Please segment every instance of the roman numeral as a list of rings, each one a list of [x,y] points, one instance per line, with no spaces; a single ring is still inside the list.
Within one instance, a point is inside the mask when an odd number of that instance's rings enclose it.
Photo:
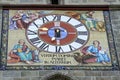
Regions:
[[[55,18],[54,16],[53,21],[60,21],[61,19],[61,15],[55,15]]]
[[[37,36],[36,38],[33,38],[29,40],[34,44],[39,43],[41,42]]]
[[[28,35],[34,35],[38,33],[36,32],[31,30],[27,30]]]
[[[39,26],[34,22],[33,23],[38,29]]]
[[[61,48],[63,47],[57,46],[56,47],[56,52],[60,53],[63,52],[65,51]]]
[[[42,17],[43,23],[49,22],[49,21],[46,17]]]
[[[78,31],[78,35],[88,35],[88,32],[86,31]]]
[[[73,18],[70,18],[66,21],[68,22]]]
[[[49,45],[45,43],[42,43],[39,48],[43,50],[47,49],[48,52],[49,46]]]
[[[85,40],[83,40],[78,38],[74,41],[81,44],[84,44]]]
[[[75,25],[76,28],[83,26],[84,26],[82,23],[80,24]]]
[[[71,45],[69,45],[69,47],[71,51],[77,49]]]

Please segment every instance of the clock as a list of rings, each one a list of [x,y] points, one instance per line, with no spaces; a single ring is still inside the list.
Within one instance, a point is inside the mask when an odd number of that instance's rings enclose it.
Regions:
[[[89,39],[89,31],[85,25],[83,23],[76,19],[69,16],[64,15],[60,14],[51,14],[49,15],[45,15],[38,18],[31,22],[28,27],[26,31],[26,36],[31,45],[35,46],[38,49],[46,52],[55,53],[66,53],[80,49],[80,48],[86,44]]]
[[[79,70],[104,70],[119,69],[118,61],[117,59],[116,52],[114,44],[114,41],[109,41],[113,39],[111,28],[109,17],[110,15],[107,7],[105,8],[101,7],[85,7],[83,8],[79,6],[69,6],[71,5],[63,6],[56,6],[48,5],[43,7],[43,5],[39,5],[39,6],[32,5],[32,7],[30,6],[6,6],[8,7],[3,6],[2,14],[3,18],[2,23],[2,28],[0,29],[1,33],[1,51],[0,53],[2,57],[0,59],[1,61],[0,66],[0,70]],[[105,65],[102,64],[97,62],[92,61],[92,64],[89,57],[85,55],[87,51],[85,51],[88,46],[92,46],[94,41],[100,42],[100,46],[104,49],[102,50],[107,50],[107,55],[109,62]],[[95,27],[95,31],[91,30],[90,25],[86,24],[87,21],[80,18],[87,14],[89,14],[88,18],[93,15],[94,21],[88,24],[94,25],[92,23],[96,22],[95,23],[95,25],[91,27]],[[100,27],[105,30],[100,32],[99,28]],[[25,60],[25,61],[20,60],[21,58],[22,60],[24,56]],[[107,19],[107,23],[105,25],[105,23]],[[47,76],[45,79],[49,79]],[[111,62],[116,62],[115,64]],[[98,35],[100,35],[101,39]],[[27,55],[26,57],[26,53],[28,53]],[[114,66],[114,65],[118,65],[118,66]]]

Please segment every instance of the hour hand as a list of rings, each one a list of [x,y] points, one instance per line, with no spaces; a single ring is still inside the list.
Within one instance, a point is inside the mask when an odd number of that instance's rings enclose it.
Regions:
[[[44,27],[39,29],[39,34],[47,34],[48,28]]]
[[[57,38],[53,37],[52,36],[51,41],[55,41],[56,39]]]
[[[47,31],[49,29],[45,27],[41,28],[40,29],[40,30],[45,31]]]

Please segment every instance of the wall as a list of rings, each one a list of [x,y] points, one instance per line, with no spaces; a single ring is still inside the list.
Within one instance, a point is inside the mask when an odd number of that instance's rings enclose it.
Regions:
[[[66,71],[62,70],[63,71],[59,70],[57,71],[56,69],[55,71],[47,70],[42,71],[36,70],[31,71],[29,70],[25,70],[27,71],[21,70],[17,71],[13,70],[12,71],[10,70],[8,71],[0,71],[0,80],[41,80],[45,79],[46,76],[50,76],[50,75],[58,73],[66,75],[70,77],[75,80],[119,80],[120,78],[120,71],[85,71],[79,70],[81,71],[77,70],[64,70]],[[114,33],[113,36],[114,34],[115,45],[116,43],[116,49],[118,54],[119,60],[119,65],[120,63],[120,39],[119,34],[120,36],[120,11],[118,10],[114,10],[110,9],[111,19],[112,24],[112,28]],[[9,1],[5,0],[0,0],[0,3],[4,4],[9,3],[11,3],[16,0],[10,0],[8,0]],[[0,29],[1,27],[2,13],[1,9],[3,8],[0,8]],[[23,0],[17,0],[16,1],[16,4],[17,2],[18,1],[25,1]],[[35,1],[39,1],[41,0],[37,0]],[[31,1],[33,0],[28,0]],[[66,0],[68,1],[70,0]]]
[[[119,5],[120,4],[120,0],[58,0],[59,4],[63,4],[70,5],[70,4],[75,5],[89,5],[87,4],[92,5],[111,5],[111,4],[115,5]],[[0,0],[0,4],[50,4],[51,2],[49,1],[53,1],[51,0]],[[56,0],[53,0],[54,1]]]

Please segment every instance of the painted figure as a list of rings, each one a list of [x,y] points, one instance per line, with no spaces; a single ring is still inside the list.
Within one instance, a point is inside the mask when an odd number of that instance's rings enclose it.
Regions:
[[[110,62],[110,58],[109,57],[105,51],[102,51],[100,44],[100,42],[96,40],[94,42],[93,40],[93,45],[90,45],[87,50],[87,54],[91,55],[96,56],[96,62],[104,64],[106,64]]]
[[[15,54],[19,56],[21,61],[23,61],[28,64],[32,64],[33,63],[32,60],[32,52],[31,51],[25,43],[25,41],[21,39],[20,39],[18,43],[19,44],[14,45],[13,49],[12,49]]]
[[[22,19],[24,23],[25,22],[27,24],[34,20],[35,19],[39,17],[39,14],[36,12],[32,13],[34,12],[28,11],[26,13],[22,15]]]
[[[16,25],[18,29],[24,29],[24,22],[22,20],[23,11],[21,10],[19,10],[12,18],[12,20],[16,22]]]
[[[89,30],[93,30],[93,31],[97,29],[95,29],[96,27],[96,21],[93,17],[93,14],[96,12],[92,11],[89,11],[84,14],[81,14],[80,19],[80,20],[84,20],[86,22],[84,22],[87,27],[91,29]]]
[[[16,21],[12,19],[14,18],[10,18],[10,23],[9,28],[10,30],[14,30],[18,29],[17,24],[16,26]]]
[[[28,24],[33,20],[37,18],[38,18],[39,14],[37,13],[33,13],[29,11],[26,12],[22,10],[18,10],[16,14],[11,18],[10,22],[9,29],[14,29],[12,30],[19,29],[26,29]]]
[[[36,49],[35,51],[34,49],[34,62],[41,62],[40,58],[39,60],[39,55],[40,51]]]

